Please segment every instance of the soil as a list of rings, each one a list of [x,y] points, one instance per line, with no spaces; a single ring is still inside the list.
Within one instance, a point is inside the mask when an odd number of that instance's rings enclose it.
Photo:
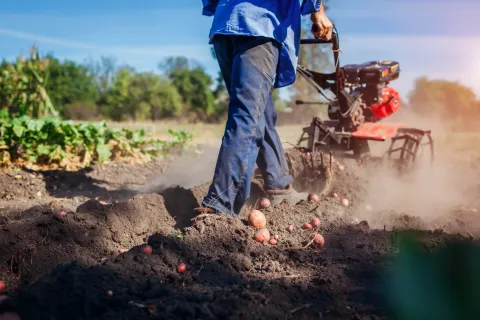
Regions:
[[[251,199],[239,217],[212,215],[193,221],[195,209],[208,189],[208,183],[193,188],[171,187],[156,193],[142,194],[137,191],[153,176],[168,170],[168,164],[159,162],[141,166],[111,163],[77,172],[38,172],[6,170],[0,172],[0,278],[6,282],[7,290],[23,319],[175,319],[179,318],[212,319],[388,319],[392,314],[390,290],[383,281],[394,261],[396,248],[395,237],[400,229],[414,229],[432,250],[442,243],[459,240],[473,240],[479,227],[468,223],[461,214],[468,216],[475,213],[454,213],[443,222],[444,229],[433,229],[421,218],[395,212],[378,213],[386,227],[376,229],[355,217],[365,195],[364,180],[354,170],[352,165],[334,161],[334,178],[328,188],[313,181],[310,188],[321,195],[319,203],[312,203],[305,200],[295,205],[285,203],[262,210],[267,218],[267,229],[279,239],[276,245],[255,242],[255,230],[248,223],[247,214],[261,194],[258,180],[253,182]],[[304,231],[302,225],[315,217],[321,220],[320,227]],[[310,243],[315,233],[321,233],[326,241],[323,248]],[[176,270],[180,263],[186,264],[186,271],[181,273]],[[343,197],[349,200],[348,208],[342,204]],[[286,231],[289,225],[295,226],[293,232]],[[303,189],[308,190],[308,183],[302,183]]]

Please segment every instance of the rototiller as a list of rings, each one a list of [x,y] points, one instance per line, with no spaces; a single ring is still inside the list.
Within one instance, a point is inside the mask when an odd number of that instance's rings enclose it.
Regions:
[[[331,40],[311,39],[301,40],[301,45],[331,44],[334,56],[335,72],[328,74],[316,72],[299,65],[296,71],[302,76],[323,96],[328,100],[328,120],[322,120],[315,116],[310,125],[304,129],[298,142],[298,146],[307,141],[306,149],[315,157],[318,151],[324,152],[339,151],[351,152],[361,162],[371,159],[369,141],[391,141],[388,151],[382,155],[382,159],[392,160],[396,167],[402,171],[412,167],[420,150],[428,149],[427,154],[429,161],[433,161],[433,142],[430,130],[426,131],[395,123],[388,123],[381,121],[398,111],[400,107],[400,101],[399,92],[388,86],[390,82],[399,78],[400,70],[398,61],[371,61],[361,64],[351,64],[340,67],[339,58],[340,50],[338,32],[334,30]],[[335,98],[330,100],[323,91],[328,90],[334,94]],[[309,103],[297,100],[298,105]]]

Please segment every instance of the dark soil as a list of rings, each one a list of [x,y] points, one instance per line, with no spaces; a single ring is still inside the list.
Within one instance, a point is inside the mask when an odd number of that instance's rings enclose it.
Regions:
[[[391,290],[384,282],[396,252],[395,231],[372,229],[366,221],[356,221],[354,216],[363,196],[362,180],[347,167],[344,171],[335,169],[335,180],[318,203],[302,202],[294,206],[285,203],[265,210],[268,231],[279,236],[278,245],[262,244],[254,240],[255,230],[247,224],[247,213],[257,198],[260,187],[254,183],[252,200],[240,217],[222,216],[208,216],[193,223],[193,208],[198,206],[209,185],[203,185],[189,190],[179,187],[166,189],[159,194],[138,195],[135,186],[145,183],[152,171],[163,171],[163,163],[140,167],[110,165],[75,173],[60,173],[0,172],[0,195],[5,199],[0,210],[0,279],[6,282],[8,292],[18,307],[22,319],[248,319],[384,319],[391,315]],[[418,232],[431,249],[446,241],[466,238],[462,235],[450,235],[439,230]],[[302,225],[315,217],[321,218],[319,230],[303,230]],[[309,244],[316,231],[325,237],[325,246],[321,248]],[[186,272],[178,273],[176,269],[180,263],[186,263]],[[147,244],[153,248],[151,255],[143,252]],[[349,199],[349,207],[342,206],[341,198]],[[291,233],[286,230],[288,224],[296,227]],[[14,204],[23,200],[23,205]]]

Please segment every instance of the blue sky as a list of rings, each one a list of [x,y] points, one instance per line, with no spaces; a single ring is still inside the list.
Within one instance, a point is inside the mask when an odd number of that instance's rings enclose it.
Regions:
[[[33,43],[37,44],[42,52],[52,52],[61,59],[67,58],[82,62],[89,58],[97,59],[101,56],[115,56],[119,63],[127,63],[142,71],[154,71],[159,61],[168,56],[181,55],[196,59],[213,75],[218,71],[217,63],[211,58],[208,37],[211,18],[201,16],[202,0],[85,0],[81,1],[47,0],[42,1],[25,0],[21,1],[2,1],[0,8],[0,58],[12,59],[21,51],[26,52]],[[471,87],[480,97],[480,1],[476,0],[330,0],[329,16],[334,20],[340,34],[342,54],[341,59],[342,64],[363,62],[370,60],[395,60],[401,62],[401,78],[392,83],[404,96],[411,90],[414,79],[423,75],[460,82]]]

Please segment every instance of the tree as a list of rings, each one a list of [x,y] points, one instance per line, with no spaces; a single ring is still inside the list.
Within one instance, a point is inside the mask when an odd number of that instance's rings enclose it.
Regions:
[[[134,74],[134,72],[131,68],[125,67],[117,70],[113,78],[111,86],[107,89],[102,96],[102,99],[100,107],[101,113],[111,119],[118,121],[124,120],[130,116],[130,112],[127,112],[126,107],[129,92],[128,92],[130,84]]]
[[[94,78],[97,84],[97,89],[100,96],[106,92],[111,86],[114,80],[114,77],[118,69],[117,64],[117,60],[113,57],[106,57],[102,56],[99,61],[94,61],[90,60],[86,65],[90,73]]]
[[[134,76],[131,80],[128,91],[128,97],[127,103],[130,109],[130,112],[134,119],[144,120],[148,118],[155,120],[168,117],[177,116],[181,109],[181,98],[176,89],[168,80],[160,78],[160,77],[152,73],[142,73]]]
[[[69,107],[75,105],[84,105],[85,108],[94,108],[98,96],[96,83],[94,78],[86,66],[78,64],[73,61],[66,60],[62,62],[51,55],[47,56],[49,62],[49,80],[45,87],[53,104],[63,117],[69,113]]]
[[[169,57],[159,64],[159,69],[164,71],[165,75],[170,75],[174,73],[179,70],[189,70],[191,66],[194,62],[185,57],[180,56],[178,57]]]
[[[170,57],[160,64],[158,68],[162,69],[175,87],[180,95],[185,106],[188,111],[194,112],[205,119],[215,114],[216,113],[215,104],[215,97],[210,87],[213,83],[212,77],[205,72],[204,68],[193,61],[189,61],[186,57]]]
[[[129,119],[138,120],[145,120],[147,119],[156,120],[167,117],[177,116],[181,109],[181,97],[170,81],[152,73],[136,73],[131,67],[121,67],[113,77],[112,84],[105,94],[105,103],[101,107],[102,113],[113,120],[120,121]]]
[[[210,76],[206,73],[204,69],[200,67],[196,67],[190,71],[190,80],[192,91],[191,89],[190,102],[190,110],[200,113],[206,112],[207,116],[213,115],[215,111],[214,106],[214,96],[212,91],[210,88],[213,82]]]
[[[415,111],[421,114],[440,116],[446,119],[468,118],[478,114],[478,110],[476,107],[477,102],[475,93],[472,89],[455,82],[443,80],[430,80],[424,76],[416,80],[414,88],[409,95],[409,104]]]
[[[218,70],[217,76],[215,82],[216,88],[215,86],[214,95],[215,100],[214,103],[215,115],[222,116],[226,114],[228,110],[229,98],[229,94],[226,87],[224,78],[222,72]],[[212,45],[211,50],[211,54],[214,60],[218,60],[214,49]]]

